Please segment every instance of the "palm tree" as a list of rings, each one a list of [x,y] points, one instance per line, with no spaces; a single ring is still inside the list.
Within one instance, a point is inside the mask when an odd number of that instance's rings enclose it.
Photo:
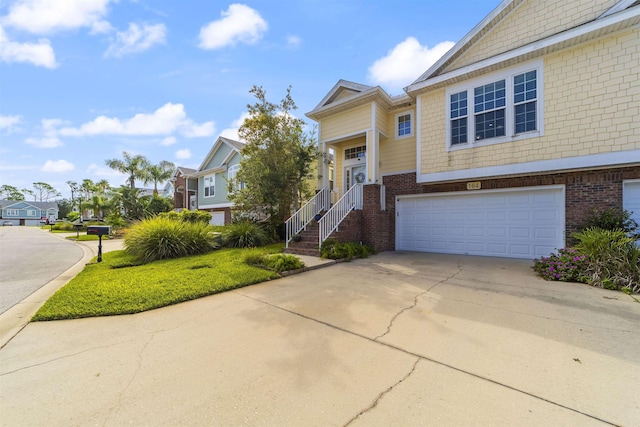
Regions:
[[[146,170],[149,164],[148,160],[143,155],[132,155],[124,150],[123,155],[123,160],[117,159],[109,159],[105,162],[107,166],[121,173],[128,175],[127,181],[128,181],[131,189],[135,189],[135,183],[136,179],[145,179],[146,175]]]
[[[159,164],[155,165],[151,165],[147,167],[146,171],[145,184],[149,182],[153,182],[154,186],[154,190],[153,194],[155,198],[158,196],[158,184],[167,180],[172,177],[175,169],[175,165],[168,161],[163,160]]]
[[[104,179],[102,179],[95,184],[96,188],[100,195],[105,195],[110,188],[110,184],[108,180]]]

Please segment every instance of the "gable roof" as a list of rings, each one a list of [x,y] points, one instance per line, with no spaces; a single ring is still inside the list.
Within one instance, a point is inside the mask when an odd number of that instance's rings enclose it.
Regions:
[[[237,141],[221,136],[220,135],[198,169],[198,170],[193,173],[197,174],[203,171],[206,166],[211,160],[220,147],[224,144],[231,148],[231,152],[229,156],[228,155],[224,162],[225,163],[231,158],[234,153],[240,153],[245,144],[242,142]]]
[[[20,200],[0,200],[0,208],[4,209],[5,208],[10,208],[13,206],[20,204],[25,204],[28,208],[28,206],[42,210],[46,210],[53,209],[58,210],[59,208],[57,202],[43,202]]]
[[[329,92],[311,112],[306,113],[307,117],[316,120],[338,112],[374,101],[378,101],[389,109],[397,107],[410,105],[413,101],[407,94],[403,94],[393,97],[391,96],[379,86],[370,86],[356,83],[341,79],[334,86]],[[351,96],[341,97],[346,91],[350,92]]]
[[[195,169],[179,166],[178,166],[174,172],[171,179],[175,180],[178,174],[179,173],[183,175],[184,176],[189,177],[197,172],[197,170]]]
[[[530,59],[605,35],[636,24],[640,23],[640,0],[622,0],[594,19],[527,44],[447,72],[446,68],[482,38],[519,5],[527,0],[505,0],[488,15],[439,60],[409,86],[404,89],[408,93],[412,93],[428,87],[437,87],[480,74],[518,62]]]

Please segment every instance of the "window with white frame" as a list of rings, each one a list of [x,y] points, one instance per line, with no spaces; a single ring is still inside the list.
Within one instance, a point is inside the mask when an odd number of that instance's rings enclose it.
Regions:
[[[205,176],[203,181],[204,185],[204,197],[213,197],[215,194],[215,174],[213,175]]]
[[[397,114],[395,119],[396,127],[396,138],[407,137],[413,135],[413,130],[412,126],[413,120],[413,112],[402,112],[404,113]]]
[[[32,209],[28,209],[30,210],[27,210],[27,216],[36,216],[37,213],[36,210]]]
[[[542,135],[542,109],[538,107],[541,96],[541,89],[538,83],[541,79],[541,63],[513,70],[509,73],[495,74],[490,77],[455,86],[447,91],[447,147],[454,149],[496,143]]]
[[[236,164],[229,167],[227,173],[227,178],[229,182],[230,182],[236,178],[238,171],[239,173],[240,165]],[[235,183],[235,184],[232,189],[233,191],[244,188],[244,183],[240,182],[242,183]]]
[[[17,209],[7,209],[6,212],[6,216],[11,216],[15,217],[19,216],[19,210]]]

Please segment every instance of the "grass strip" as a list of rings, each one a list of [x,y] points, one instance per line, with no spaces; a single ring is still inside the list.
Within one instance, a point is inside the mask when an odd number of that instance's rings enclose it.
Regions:
[[[137,266],[134,258],[123,251],[115,251],[104,254],[102,263],[89,264],[73,279],[50,298],[33,317],[31,321],[41,321],[130,314],[146,311],[261,282],[279,277],[277,273],[246,264],[242,261],[245,255],[281,253],[284,244],[276,244],[254,249],[224,249],[205,254],[175,259],[163,260]]]

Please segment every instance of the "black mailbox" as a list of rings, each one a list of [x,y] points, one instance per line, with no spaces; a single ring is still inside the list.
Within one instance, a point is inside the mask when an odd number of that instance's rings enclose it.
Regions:
[[[110,234],[110,226],[87,226],[87,235],[96,235],[101,236]]]

